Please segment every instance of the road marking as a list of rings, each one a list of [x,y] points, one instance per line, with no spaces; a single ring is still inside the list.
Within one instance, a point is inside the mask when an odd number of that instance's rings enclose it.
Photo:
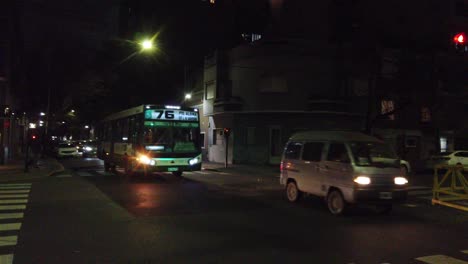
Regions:
[[[13,263],[13,254],[8,254],[10,255],[0,255],[0,264],[9,264]]]
[[[468,250],[463,250],[460,252],[467,254],[468,254]]]
[[[56,178],[67,178],[72,177],[72,175],[66,174],[64,175],[57,175]]]
[[[17,236],[0,236],[0,246],[13,246],[17,244]]]
[[[0,195],[0,198],[27,198],[28,196],[28,194],[8,194],[4,195]]]
[[[25,213],[0,213],[0,219],[16,219],[23,218],[24,214]]]
[[[26,205],[0,205],[0,210],[21,210],[19,209],[23,210],[26,209]]]
[[[25,204],[29,201],[26,199],[13,199],[9,200],[0,200],[0,204]]]
[[[0,194],[13,194],[28,193],[31,191],[29,190],[0,190]]]
[[[7,186],[30,186],[33,184],[29,183],[13,184],[9,184],[3,183],[5,184],[0,184],[0,187]]]
[[[5,231],[20,230],[21,226],[21,223],[4,223],[0,225],[0,231]]]
[[[431,256],[428,256],[416,258],[416,260],[424,262],[430,264],[442,264],[440,263],[447,264],[468,264],[468,262],[443,255],[435,255]]]
[[[19,186],[6,186],[4,187],[0,187],[0,190],[14,190],[18,189],[19,190],[25,189],[29,189],[32,187],[30,186],[23,186],[25,187]]]

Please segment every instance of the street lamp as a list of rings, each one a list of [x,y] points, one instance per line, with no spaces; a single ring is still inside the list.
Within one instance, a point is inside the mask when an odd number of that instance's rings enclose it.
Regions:
[[[71,109],[71,113],[75,113],[75,110],[73,109]]]
[[[40,116],[45,116],[46,114],[44,112],[40,112]]]
[[[153,49],[154,48],[154,44],[152,39],[147,39],[145,40],[144,40],[140,43],[142,51],[149,51]]]
[[[185,98],[186,100],[190,100],[192,97],[193,96],[189,93],[187,93],[186,95],[185,93]]]
[[[87,125],[84,126],[85,129],[89,129],[89,126]]]

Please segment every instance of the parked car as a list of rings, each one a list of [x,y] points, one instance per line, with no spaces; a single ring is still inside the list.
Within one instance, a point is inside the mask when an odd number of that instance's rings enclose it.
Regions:
[[[76,146],[76,145],[70,142],[60,142],[62,143],[58,143],[54,148],[54,153],[57,158],[70,157],[76,157],[80,155]]]
[[[343,213],[349,204],[370,204],[375,205],[378,211],[383,213],[391,211],[393,203],[404,202],[407,198],[407,185],[408,181],[401,171],[399,159],[389,147],[381,140],[361,133],[338,131],[308,131],[295,134],[289,140],[284,151],[280,167],[281,171],[280,178],[280,183],[286,186],[286,197],[291,202],[297,201],[303,193],[307,193],[325,198],[329,211],[333,214],[338,215]]]
[[[443,152],[438,155],[435,155],[431,157],[428,161],[427,167],[430,167],[431,169],[436,165],[462,165],[464,169],[464,170],[468,170],[468,150],[455,150],[457,151],[449,152]]]
[[[83,155],[82,153],[83,158],[91,157],[92,156],[96,156],[97,154],[97,143],[94,141],[89,141],[85,143],[84,144],[82,150]]]

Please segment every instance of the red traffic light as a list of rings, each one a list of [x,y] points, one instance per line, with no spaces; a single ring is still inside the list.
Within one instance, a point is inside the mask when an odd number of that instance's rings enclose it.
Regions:
[[[465,44],[466,42],[466,37],[465,33],[459,33],[455,35],[453,39],[456,44]]]
[[[31,139],[32,138],[34,140],[37,138],[36,135],[32,135]]]

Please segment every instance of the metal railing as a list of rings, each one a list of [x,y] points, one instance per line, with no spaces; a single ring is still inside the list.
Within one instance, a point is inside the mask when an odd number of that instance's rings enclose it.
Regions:
[[[433,193],[432,204],[438,204],[454,208],[465,211],[468,211],[468,203],[464,203],[464,201],[468,201],[468,182],[467,178],[463,174],[463,166],[459,165],[454,166],[452,165],[436,165],[434,168],[434,174]],[[439,171],[445,171],[445,173],[442,172],[439,176]]]

